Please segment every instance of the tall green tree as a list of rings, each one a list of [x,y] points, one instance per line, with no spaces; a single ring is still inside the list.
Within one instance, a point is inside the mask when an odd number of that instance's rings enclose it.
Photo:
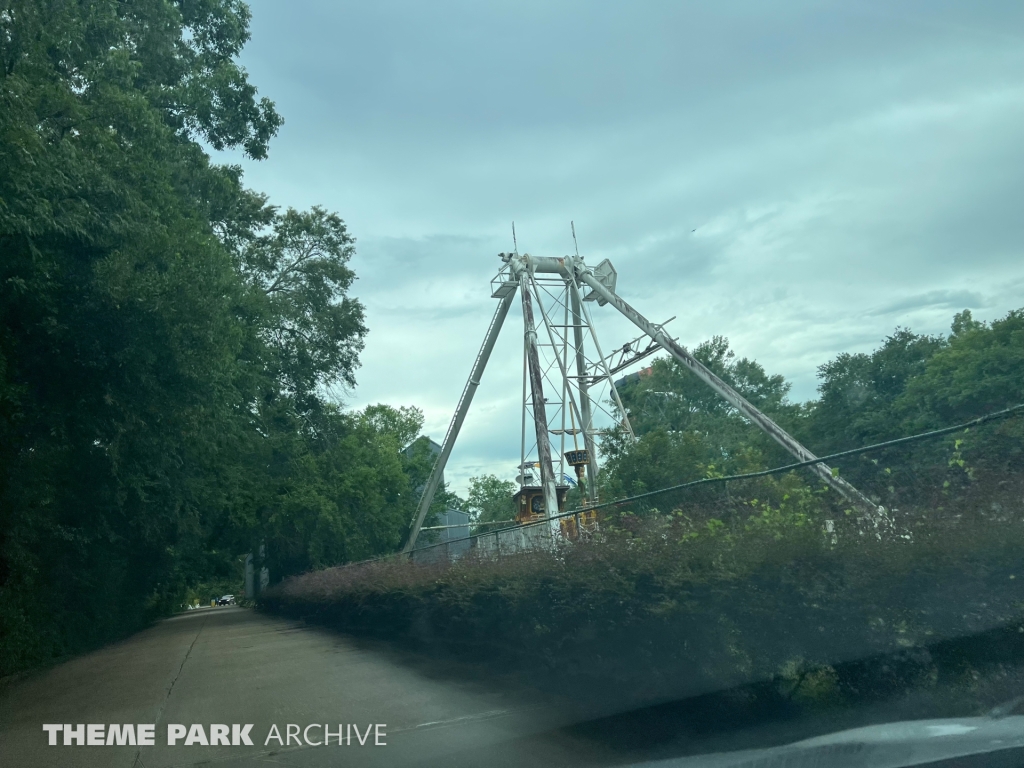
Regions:
[[[787,400],[788,385],[781,377],[768,375],[755,361],[733,359],[725,339],[716,338],[695,348],[697,358],[820,455],[948,426],[1024,402],[1024,310],[1015,310],[990,323],[978,322],[966,310],[956,315],[947,336],[925,336],[899,327],[872,353],[842,353],[819,368],[819,400],[795,405]],[[757,470],[793,461],[680,365],[659,358],[646,374],[635,376],[619,389],[638,440],[631,442],[617,429],[602,444],[609,458],[602,479],[604,497],[613,498],[654,490],[704,477]],[[1024,428],[1019,417],[939,440],[913,444],[836,462],[835,469],[888,506],[922,505],[926,499],[941,505],[946,496],[982,477],[1002,481],[1020,471]],[[697,497],[692,490],[681,496],[658,496],[650,505],[682,503]],[[778,490],[763,482],[758,493]],[[805,475],[795,481],[813,487]],[[795,486],[781,492],[793,496]]]
[[[259,97],[236,59],[248,36],[249,8],[237,0],[15,1],[0,5],[0,644],[0,673],[81,649],[131,630],[173,605],[190,585],[233,577],[239,556],[266,542],[276,574],[388,551],[403,535],[409,480],[398,451],[413,426],[407,413],[398,436],[386,436],[381,415],[347,415],[328,403],[324,389],[337,381],[351,387],[366,331],[361,303],[350,295],[354,241],[340,217],[320,209],[282,212],[242,185],[238,167],[213,165],[205,149],[241,148],[251,159],[263,159],[282,120],[270,101]]]
[[[283,576],[395,551],[406,533],[415,501],[407,462],[401,451],[404,437],[422,424],[422,415],[414,409],[397,409],[378,404],[354,413],[345,413],[327,404],[312,417],[297,418],[294,429],[280,430],[266,483],[259,489],[258,513],[251,530],[265,546],[266,564],[275,580]]]
[[[765,468],[770,462],[783,460],[783,452],[716,393],[672,357],[657,358],[647,371],[629,378],[618,390],[637,440],[633,443],[622,428],[612,431],[601,444],[607,459],[607,471],[602,473],[603,495],[609,497],[639,493],[715,474],[726,474]],[[726,338],[717,336],[694,347],[694,356],[751,402],[789,429],[803,417],[803,408],[788,401],[789,383],[780,375],[769,375],[758,362],[745,358],[737,359]]]
[[[974,320],[968,309],[955,316],[949,334],[941,348],[926,360],[920,372],[907,384],[898,401],[898,407],[909,427],[935,427],[979,417],[987,413],[1024,402],[1024,309],[1016,309],[988,324]]]
[[[512,497],[518,489],[517,485],[510,481],[505,481],[492,474],[481,475],[469,478],[469,489],[466,501],[466,509],[470,514],[473,521],[478,523],[508,521],[513,520],[516,512]]]
[[[946,340],[940,337],[918,335],[907,329],[897,328],[894,333],[885,339],[880,347],[871,353],[842,353],[819,368],[819,397],[806,430],[807,439],[819,453],[828,453],[904,435],[899,402],[909,384],[925,371],[928,361],[946,345]]]
[[[310,212],[300,212],[290,208],[282,214],[271,208],[266,212],[266,231],[238,245],[237,254],[239,269],[254,290],[253,311],[262,342],[271,354],[269,373],[284,389],[297,398],[318,398],[318,388],[328,383],[339,381],[350,386],[355,384],[354,375],[366,331],[362,304],[347,294],[356,277],[347,264],[354,252],[354,241],[340,217],[315,206]]]

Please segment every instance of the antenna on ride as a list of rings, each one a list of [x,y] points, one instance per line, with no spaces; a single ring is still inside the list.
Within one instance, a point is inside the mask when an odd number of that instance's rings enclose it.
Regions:
[[[516,239],[514,220],[512,223],[512,231],[514,247],[514,251],[518,257],[518,249]]]
[[[571,227],[572,235],[574,241],[575,253],[577,258],[579,258],[578,245],[576,238],[575,230],[573,221],[570,222]]]

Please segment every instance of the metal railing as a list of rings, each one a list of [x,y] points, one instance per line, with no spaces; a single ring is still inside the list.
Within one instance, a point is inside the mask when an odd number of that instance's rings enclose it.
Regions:
[[[551,548],[559,541],[574,541],[592,535],[599,530],[596,510],[588,508],[561,513],[550,518],[544,517],[522,524],[512,523],[498,530],[474,534],[468,537],[443,541],[417,548],[408,554],[414,563],[433,563],[456,560],[471,552],[484,557],[495,557],[520,553],[536,549]],[[551,524],[551,519],[559,520],[557,533]]]

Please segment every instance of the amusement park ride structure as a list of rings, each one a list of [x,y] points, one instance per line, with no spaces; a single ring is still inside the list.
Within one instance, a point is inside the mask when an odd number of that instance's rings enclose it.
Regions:
[[[567,492],[565,465],[572,466],[588,503],[596,503],[597,454],[596,439],[604,430],[598,425],[617,424],[632,438],[632,429],[611,376],[662,348],[801,462],[813,461],[816,456],[688,352],[663,329],[667,323],[653,324],[616,294],[617,272],[607,259],[590,268],[578,255],[560,258],[501,253],[502,266],[492,283],[492,297],[500,301],[488,328],[421,497],[404,552],[412,551],[506,316],[518,293],[522,304],[524,327],[524,358],[520,488],[514,498],[518,523],[549,519],[552,536],[560,531],[559,514]],[[596,334],[588,304],[611,305],[641,330],[641,336],[605,357]],[[877,523],[885,512],[821,462],[806,468]],[[557,463],[552,454],[552,436],[558,437],[560,449]],[[533,467],[539,469],[539,479],[532,474]],[[605,402],[616,412],[608,412]]]

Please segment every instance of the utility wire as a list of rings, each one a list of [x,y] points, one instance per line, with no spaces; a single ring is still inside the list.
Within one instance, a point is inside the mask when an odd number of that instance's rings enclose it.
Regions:
[[[1010,416],[1024,410],[1024,403],[994,412],[962,424],[835,453],[809,460],[786,465],[767,470],[719,477],[705,478],[612,501],[584,507],[523,525],[500,529],[487,533],[427,546],[413,551],[420,551],[485,535],[489,536],[530,526],[545,524],[550,520],[574,516],[586,512],[612,507],[647,498],[700,485],[761,477],[784,473],[796,469],[844,457],[862,454],[902,444],[933,438],[963,430],[991,421]]]
[[[829,461],[838,458],[861,454],[897,445],[940,436],[967,429],[983,423],[1012,415],[1024,409],[1024,403],[1010,408],[995,412],[962,424],[905,437],[863,447],[835,453],[811,460],[795,463],[761,471],[720,477],[706,478],[660,489],[617,500],[583,508],[569,513],[560,514],[559,517],[576,513],[613,506],[703,484],[761,477],[788,472],[795,469]]]

